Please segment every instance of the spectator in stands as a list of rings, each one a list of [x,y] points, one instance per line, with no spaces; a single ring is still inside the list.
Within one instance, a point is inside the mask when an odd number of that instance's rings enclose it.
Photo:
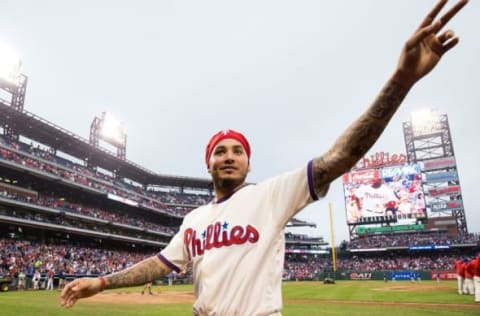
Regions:
[[[454,237],[449,237],[446,233],[437,232],[423,231],[420,233],[406,233],[399,235],[371,235],[361,236],[352,240],[349,242],[344,242],[347,249],[378,248],[382,248],[394,246],[397,247],[408,247],[414,245],[424,245],[429,246],[433,244],[438,245],[464,244],[467,243],[472,244],[476,246],[480,239],[477,234],[471,234],[461,235]]]
[[[214,201],[189,213],[185,218],[179,232],[162,252],[123,271],[103,277],[78,279],[66,285],[61,295],[61,306],[72,307],[79,298],[92,296],[105,288],[116,288],[143,284],[158,279],[174,270],[178,272],[187,264],[192,261],[196,286],[196,300],[193,311],[197,315],[280,315],[282,266],[282,259],[284,255],[284,227],[292,217],[310,203],[326,194],[330,183],[347,171],[363,156],[379,137],[413,85],[432,70],[443,55],[458,42],[451,30],[438,34],[446,23],[467,3],[461,0],[439,20],[433,21],[445,4],[442,0],[436,6],[405,45],[394,73],[374,102],[338,139],[323,156],[313,159],[308,165],[265,181],[256,185],[246,185],[245,180],[250,168],[250,145],[243,135],[230,129],[214,135],[208,143],[205,157],[208,170],[212,177],[215,194]]]

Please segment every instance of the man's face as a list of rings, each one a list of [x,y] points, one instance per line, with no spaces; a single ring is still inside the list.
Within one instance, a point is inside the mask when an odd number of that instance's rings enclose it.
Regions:
[[[212,152],[209,162],[209,167],[208,171],[211,175],[216,189],[227,190],[233,190],[242,184],[243,184],[249,171],[249,164],[248,157],[243,147],[240,142],[234,139],[224,139],[217,144]]]

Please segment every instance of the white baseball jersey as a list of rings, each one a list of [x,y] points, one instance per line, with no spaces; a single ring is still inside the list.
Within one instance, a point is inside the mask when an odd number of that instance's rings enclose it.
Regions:
[[[193,308],[194,315],[279,315],[282,307],[281,290],[285,246],[284,235],[284,227],[292,216],[318,197],[313,188],[312,173],[312,161],[307,166],[267,180],[258,184],[244,186],[225,199],[202,206],[192,211],[185,217],[180,229],[167,247],[158,254],[159,259],[176,271],[180,271],[188,262],[193,261],[193,274],[196,298]],[[328,184],[318,195],[324,196],[328,189]]]
[[[361,216],[364,217],[374,216],[385,215],[386,203],[390,201],[397,201],[398,199],[393,192],[391,188],[384,184],[382,184],[379,188],[374,188],[369,185],[363,185],[354,192],[358,197],[362,198],[362,209]]]

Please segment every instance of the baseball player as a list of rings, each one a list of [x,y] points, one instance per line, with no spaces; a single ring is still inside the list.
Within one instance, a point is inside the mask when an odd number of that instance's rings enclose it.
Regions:
[[[474,260],[473,265],[473,271],[474,277],[473,275],[474,286],[475,298],[475,302],[478,304],[480,304],[480,252]]]
[[[464,293],[465,270],[464,261],[463,259],[460,259],[455,261],[455,267],[457,278],[457,288],[458,294],[463,295]]]
[[[149,294],[152,295],[153,295],[152,290],[152,282],[149,282],[145,284],[142,291],[141,292],[142,296],[143,294],[144,296],[145,290],[148,290]]]
[[[460,0],[440,19],[434,20],[447,1],[441,0],[432,10],[404,46],[396,69],[371,106],[342,134],[325,154],[312,160],[302,167],[253,185],[246,184],[245,180],[250,168],[251,147],[245,136],[233,130],[221,131],[213,136],[206,147],[205,160],[208,171],[211,175],[215,193],[214,200],[186,215],[180,228],[167,247],[158,254],[126,269],[104,277],[78,279],[68,284],[61,293],[61,306],[72,307],[78,299],[91,296],[103,290],[128,286],[141,285],[166,275],[172,271],[180,272],[187,264],[192,263],[194,287],[196,298],[193,308],[194,315],[280,315],[282,307],[281,288],[285,245],[284,238],[284,227],[291,218],[306,206],[326,194],[330,183],[347,171],[363,156],[379,137],[413,85],[434,68],[444,54],[459,42],[452,31],[440,31],[451,18],[466,4],[468,0]]]
[[[395,195],[392,189],[381,179],[375,179],[371,184],[366,184],[362,185],[359,189],[355,191],[355,194],[360,197],[362,206],[361,211],[361,217],[368,217],[388,215],[396,215],[396,206],[398,198]]]
[[[475,263],[474,262],[475,259],[468,259],[464,262],[465,270],[464,290],[464,294],[473,295],[475,294],[473,277],[474,277],[474,267]]]

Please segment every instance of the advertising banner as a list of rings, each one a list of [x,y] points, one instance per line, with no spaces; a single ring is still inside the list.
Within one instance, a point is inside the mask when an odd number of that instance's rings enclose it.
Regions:
[[[442,182],[457,181],[458,177],[457,172],[453,171],[449,172],[443,172],[427,174],[425,180],[428,183],[435,183]]]
[[[134,206],[138,206],[138,202],[131,200],[127,198],[122,197],[109,193],[108,193],[107,197],[112,200],[113,200],[129,205]]]
[[[457,276],[455,272],[453,271],[431,271],[431,280],[437,280],[437,278],[440,280],[456,280],[457,278]]]
[[[293,254],[297,253],[302,254],[329,254],[330,252],[329,250],[323,249],[297,249],[287,248],[285,251],[285,253],[289,254]]]
[[[436,212],[449,211],[461,209],[463,208],[463,205],[462,200],[455,200],[453,201],[449,201],[431,202],[430,207],[432,212]]]
[[[445,196],[452,195],[456,195],[460,194],[460,186],[458,185],[451,185],[453,186],[440,187],[436,188],[432,188],[428,190],[428,194],[433,197],[435,197],[445,195]]]
[[[429,244],[431,245],[420,245],[408,246],[409,250],[427,250],[446,249],[450,249],[451,247],[450,245],[446,244],[443,245],[439,244],[440,245],[433,244]]]
[[[392,280],[400,281],[403,280],[418,280],[420,274],[418,272],[414,271],[395,271],[391,273]]]
[[[368,272],[351,272],[349,276],[351,280],[368,280],[372,279],[372,273]]]
[[[455,167],[456,165],[455,158],[453,157],[447,157],[445,158],[441,158],[424,161],[423,161],[422,165],[422,169],[425,171],[439,169],[451,167]]]
[[[382,226],[378,225],[374,226],[357,226],[356,230],[357,234],[361,235],[368,234],[383,234],[389,232],[412,231],[423,231],[425,227],[424,226],[423,224],[412,224],[410,225],[396,225]]]

